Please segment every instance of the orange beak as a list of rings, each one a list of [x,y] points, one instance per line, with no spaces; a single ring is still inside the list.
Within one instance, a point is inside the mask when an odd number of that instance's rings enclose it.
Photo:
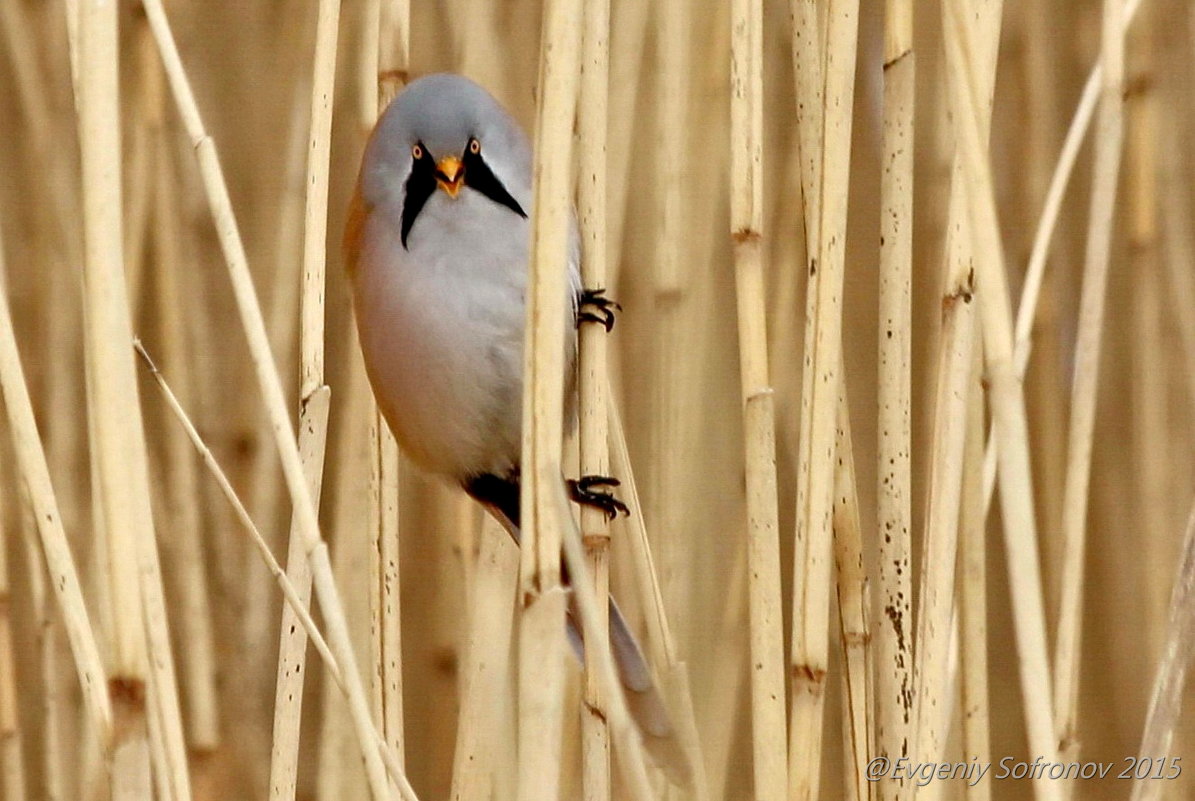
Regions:
[[[436,180],[439,188],[445,191],[451,198],[456,198],[464,183],[464,174],[463,165],[460,159],[454,156],[447,156],[438,161],[436,171]]]

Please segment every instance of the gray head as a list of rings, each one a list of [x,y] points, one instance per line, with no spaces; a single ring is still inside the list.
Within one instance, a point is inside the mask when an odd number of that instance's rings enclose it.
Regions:
[[[439,188],[453,198],[461,191],[478,191],[524,218],[530,205],[531,153],[529,142],[517,123],[483,87],[461,76],[441,72],[415,80],[387,107],[367,146],[362,168],[361,189],[367,205],[395,211],[403,217],[403,239],[428,198]]]

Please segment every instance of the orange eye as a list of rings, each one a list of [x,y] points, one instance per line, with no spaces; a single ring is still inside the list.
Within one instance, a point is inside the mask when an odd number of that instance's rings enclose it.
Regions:
[[[412,148],[411,152],[414,159],[418,161],[424,157],[424,151],[423,147],[419,144],[415,144]]]
[[[480,142],[476,139],[470,139],[468,147],[470,153],[476,155],[480,153]]]

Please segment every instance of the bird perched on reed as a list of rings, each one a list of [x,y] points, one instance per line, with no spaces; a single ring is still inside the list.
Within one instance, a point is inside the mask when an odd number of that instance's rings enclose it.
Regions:
[[[455,483],[485,507],[518,539],[525,300],[530,244],[529,214],[532,195],[532,149],[518,123],[478,84],[457,75],[435,73],[412,82],[382,114],[367,144],[344,238],[358,332],[366,369],[381,412],[403,449],[416,464]],[[610,603],[610,644],[631,709],[647,743],[674,739],[671,723],[643,655],[616,604]],[[592,323],[612,327],[615,305],[598,290],[583,291],[579,271],[579,240],[574,220],[570,234],[566,339],[565,420],[574,420],[576,325]],[[586,477],[570,483],[575,501],[598,505],[612,516],[627,508],[610,493],[617,481],[604,477]],[[574,616],[570,615],[570,636],[580,643]]]

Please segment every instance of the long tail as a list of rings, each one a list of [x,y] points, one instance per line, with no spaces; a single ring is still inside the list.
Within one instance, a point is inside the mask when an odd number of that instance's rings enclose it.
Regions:
[[[609,644],[631,716],[640,732],[645,747],[655,763],[680,787],[690,787],[692,779],[692,767],[674,728],[668,709],[652,675],[651,669],[635,636],[612,597],[609,601]],[[566,622],[568,637],[579,659],[584,659],[584,643],[579,623],[580,613],[575,597],[570,602]]]
[[[666,705],[654,681],[650,667],[636,638],[615,601],[612,597],[609,601],[609,643],[630,712],[653,759],[672,781],[683,787],[690,786],[692,779],[691,765],[675,731]],[[464,484],[465,490],[488,510],[518,543],[520,539],[519,489],[517,479],[484,475]],[[581,631],[579,609],[574,595],[567,610],[566,633],[578,658],[584,659],[584,643]]]

